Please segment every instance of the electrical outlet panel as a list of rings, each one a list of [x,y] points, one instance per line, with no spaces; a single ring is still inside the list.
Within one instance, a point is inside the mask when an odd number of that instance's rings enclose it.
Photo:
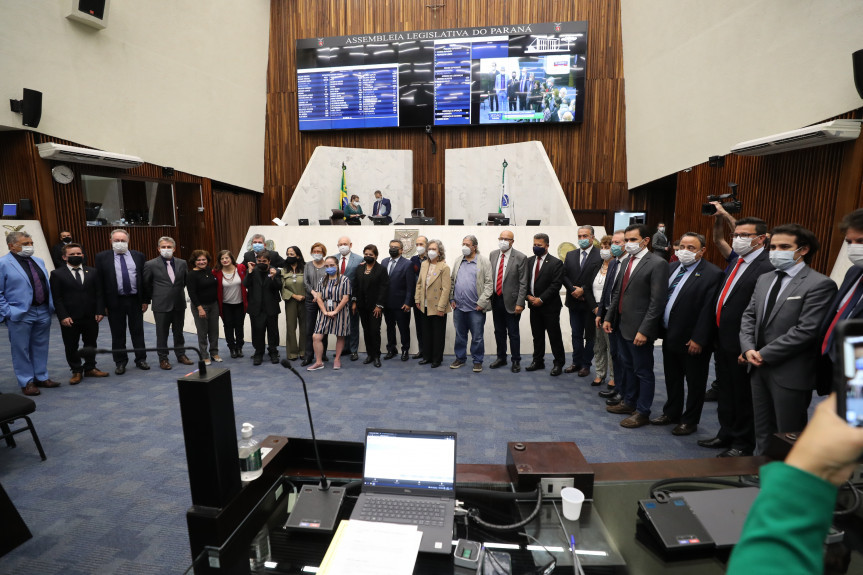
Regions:
[[[542,478],[540,484],[543,498],[561,498],[561,490],[566,487],[574,487],[574,478],[559,477],[554,478]]]

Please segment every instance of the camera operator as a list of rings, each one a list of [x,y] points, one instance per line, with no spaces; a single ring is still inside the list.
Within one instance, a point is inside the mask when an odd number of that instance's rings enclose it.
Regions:
[[[721,202],[717,201],[708,202],[715,207],[716,211],[714,215],[713,232],[712,231],[714,245],[718,248],[723,258],[729,263],[732,259],[736,259],[736,254],[733,254],[733,249],[726,239],[726,233],[725,228],[727,227],[729,231],[733,233],[736,223],[735,218],[728,213],[723,207]]]

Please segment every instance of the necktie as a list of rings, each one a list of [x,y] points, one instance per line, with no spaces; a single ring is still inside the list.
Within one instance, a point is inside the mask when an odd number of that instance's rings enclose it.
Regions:
[[[777,298],[782,288],[782,280],[788,275],[783,271],[777,271],[775,280],[771,290],[768,296],[764,314],[759,327],[759,335],[757,344],[759,349],[765,345],[765,335],[766,325],[769,320],[776,303]]]
[[[504,269],[505,256],[502,252],[499,264],[496,283],[496,294],[501,297],[502,294],[502,285]]]
[[[667,302],[670,300],[674,292],[682,278],[685,274],[687,270],[684,265],[680,265],[680,270],[669,287],[667,294]]]
[[[343,275],[345,273],[346,263],[346,257],[344,256],[343,255],[342,260],[341,271],[339,272]]]
[[[175,275],[173,265],[173,260],[168,260],[166,262],[168,276],[173,284],[175,281]]]
[[[82,283],[82,279],[80,273],[80,268],[75,267],[77,268],[73,268],[73,273],[74,271],[75,278],[78,283]]]
[[[618,309],[618,313],[622,315],[622,305],[623,299],[628,283],[630,276],[631,270],[634,264],[635,257],[631,255],[622,281],[622,285],[619,300]]]
[[[132,295],[131,281],[127,265],[125,258],[125,254],[119,255],[121,266],[121,270],[123,290],[123,295]]]
[[[587,251],[583,250],[582,250],[580,266],[580,269],[583,270],[587,255]]]
[[[375,206],[374,211],[376,216],[380,215],[380,201],[376,201],[378,202],[375,202]]]
[[[716,319],[717,326],[721,325],[720,324],[721,311],[736,274],[744,261],[744,257],[740,257],[735,267],[729,276],[721,293],[720,297],[717,304]]]
[[[27,260],[29,265],[33,282],[34,294],[34,300],[36,305],[42,305],[45,301],[45,295],[43,282],[41,281],[36,264],[29,257]]]
[[[542,258],[538,256],[536,263],[536,265],[534,275],[534,285],[538,277],[540,270]]]
[[[838,310],[825,335],[822,345],[821,354],[826,354],[832,345],[833,333],[835,327],[839,321],[847,318],[854,309],[861,298],[860,282],[859,281],[851,295],[847,299],[840,309]]]
[[[388,275],[391,275],[393,268],[395,267],[396,261],[395,259],[391,259],[390,263],[388,267]]]

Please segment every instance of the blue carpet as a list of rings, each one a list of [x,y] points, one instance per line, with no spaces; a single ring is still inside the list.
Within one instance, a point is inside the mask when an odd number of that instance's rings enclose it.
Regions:
[[[58,325],[53,324],[49,368],[52,379],[63,382],[61,388],[42,390],[33,419],[49,459],[42,463],[28,433],[18,435],[16,450],[0,444],[0,480],[35,537],[0,560],[0,573],[80,574],[109,573],[141,575],[179,573],[191,562],[184,514],[191,503],[175,381],[189,370],[161,371],[153,353],[148,358],[154,369],[145,372],[131,367],[123,377],[114,375],[110,356],[100,356],[100,367],[112,374],[107,379],[86,379],[76,387],[70,387]],[[504,463],[507,441],[575,441],[589,462],[634,461],[715,456],[715,452],[696,447],[696,439],[712,437],[717,430],[715,403],[707,403],[698,433],[681,439],[670,434],[671,427],[650,426],[630,431],[618,425],[623,416],[609,415],[590,378],[550,377],[547,372],[511,374],[508,368],[472,373],[469,366],[449,370],[450,356],[438,370],[393,358],[380,369],[345,359],[342,371],[327,369],[306,374],[317,434],[322,439],[362,441],[366,426],[455,430],[459,433],[458,461],[462,463]],[[222,366],[232,368],[236,423],[253,422],[257,438],[272,435],[310,437],[301,385],[294,375],[277,365],[251,366],[249,345],[244,359],[226,359]],[[12,370],[6,329],[0,329],[0,393],[19,393]],[[653,415],[660,411],[665,398],[660,351],[656,350],[658,382]],[[100,346],[111,347],[107,326],[103,324]],[[155,342],[154,326],[145,324],[147,342]]]

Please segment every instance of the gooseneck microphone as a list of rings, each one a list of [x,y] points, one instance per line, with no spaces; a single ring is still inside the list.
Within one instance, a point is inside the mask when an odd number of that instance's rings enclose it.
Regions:
[[[184,347],[166,347],[144,348],[110,349],[103,348],[85,347],[80,348],[78,352],[83,360],[93,359],[97,355],[113,353],[155,352],[161,352],[166,353],[171,351],[180,352],[191,350],[198,354],[199,358],[198,366],[199,374],[203,376],[207,374],[206,366],[201,353],[197,347],[186,346]]]
[[[315,453],[316,460],[321,476],[320,490],[325,491],[329,490],[329,482],[326,478],[318,448],[318,444],[316,438],[307,390],[306,384],[300,373],[293,367],[288,359],[282,359],[281,364],[284,368],[288,369],[296,375],[300,380],[302,384],[311,432],[313,445]]]

